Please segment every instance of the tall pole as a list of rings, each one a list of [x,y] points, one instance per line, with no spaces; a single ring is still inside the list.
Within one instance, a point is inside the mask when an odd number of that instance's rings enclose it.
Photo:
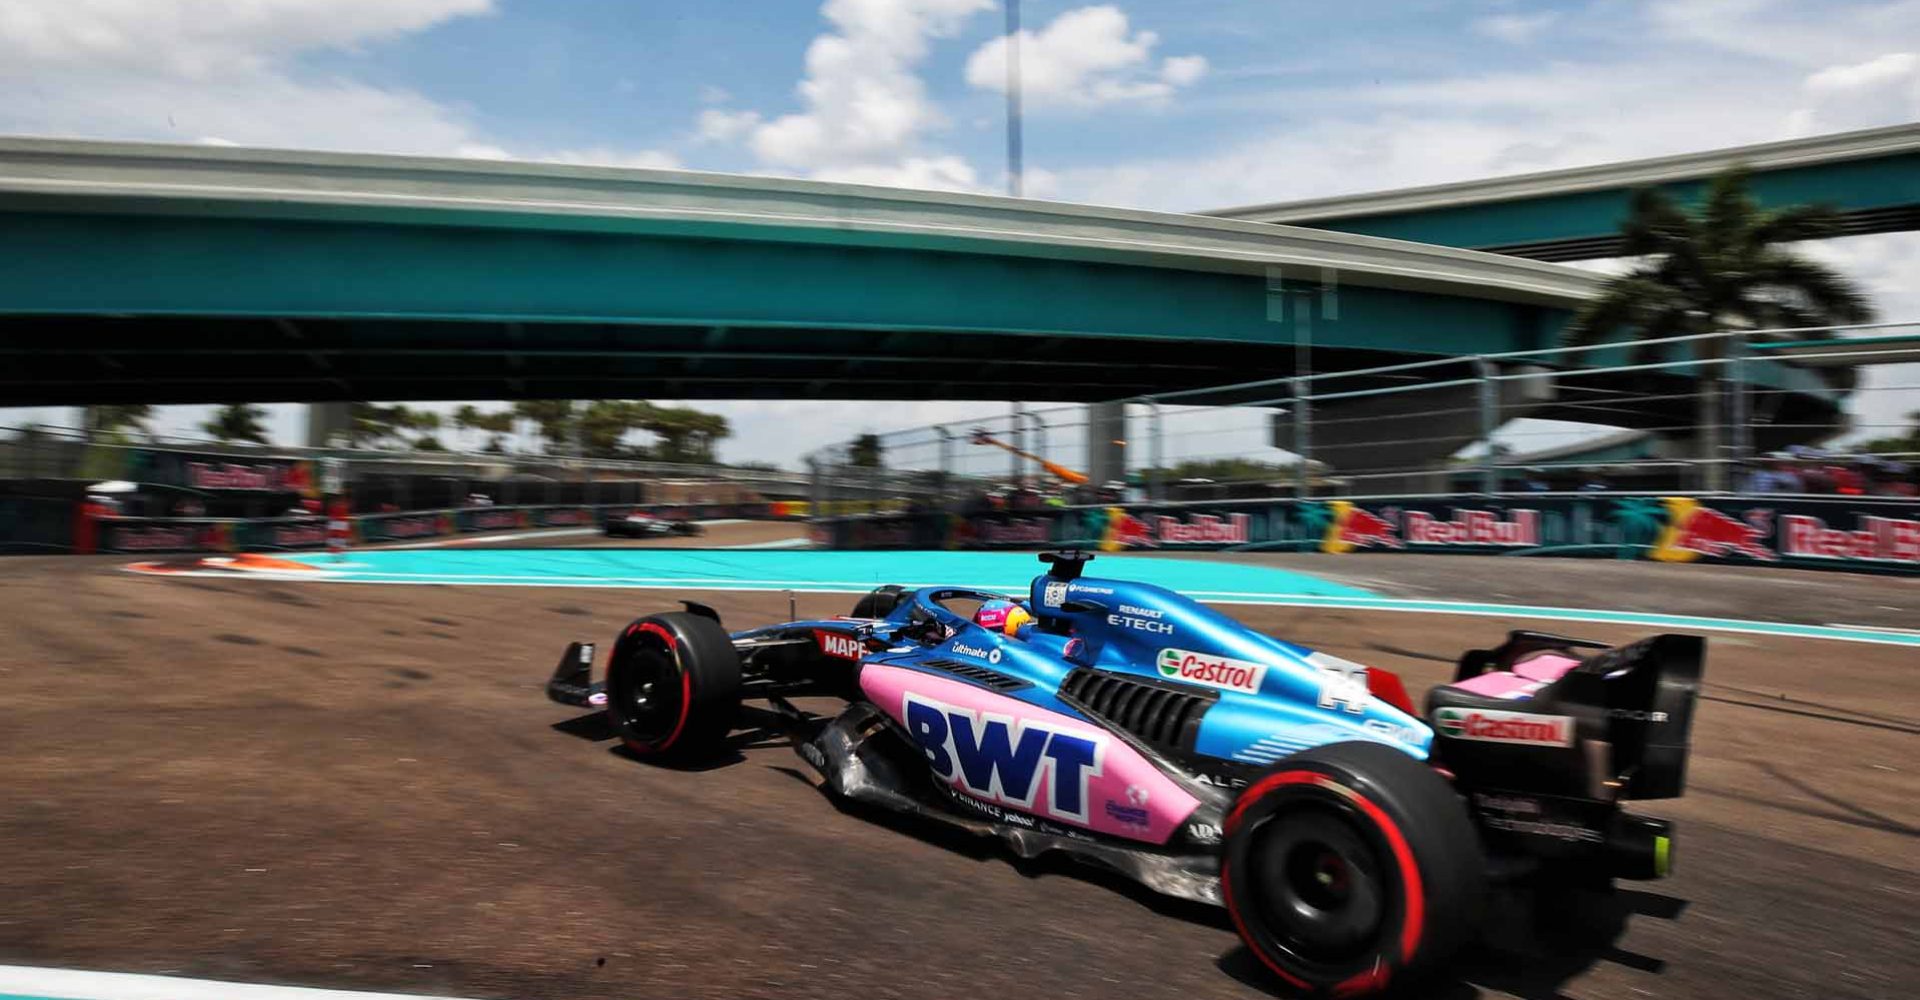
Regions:
[[[1021,72],[1019,48],[1019,0],[1006,0],[1007,127],[1008,186],[1011,197],[1022,197],[1022,174]]]

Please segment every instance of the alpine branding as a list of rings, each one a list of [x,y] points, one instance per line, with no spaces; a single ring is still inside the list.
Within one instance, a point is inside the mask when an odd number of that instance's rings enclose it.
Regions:
[[[1161,675],[1168,678],[1248,693],[1257,693],[1267,668],[1267,664],[1174,648],[1162,648],[1158,654],[1157,666]]]
[[[852,636],[824,631],[815,632],[821,651],[827,655],[849,660],[857,661],[863,658],[865,651],[862,644]]]
[[[1538,746],[1573,746],[1575,733],[1574,720],[1570,717],[1493,710],[1442,708],[1435,714],[1436,728],[1446,736],[1470,740]]]
[[[1171,635],[1174,631],[1173,625],[1162,620],[1163,611],[1126,604],[1120,604],[1118,614],[1109,614],[1106,619],[1108,624],[1117,627],[1163,635]]]
[[[978,798],[1082,825],[1088,825],[1088,788],[1090,779],[1101,776],[1107,738],[1094,732],[1071,730],[991,712],[976,712],[909,692],[903,695],[902,718],[911,737],[923,750],[934,773]],[[1036,801],[1043,777],[1049,793],[1044,801]]]

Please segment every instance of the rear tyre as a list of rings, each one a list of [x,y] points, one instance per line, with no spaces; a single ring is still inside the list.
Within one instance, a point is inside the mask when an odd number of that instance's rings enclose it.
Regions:
[[[741,664],[728,633],[713,619],[681,611],[650,616],[634,621],[617,640],[609,664],[606,686],[608,716],[626,747],[636,755],[651,759],[694,760],[714,755],[735,723],[740,702]]]
[[[854,618],[884,618],[891,614],[906,597],[911,592],[898,585],[885,585],[875,589],[864,596],[856,603],[850,615]]]
[[[1243,942],[1276,977],[1307,996],[1368,996],[1416,979],[1442,966],[1474,930],[1484,891],[1484,861],[1472,823],[1452,787],[1429,766],[1392,747],[1370,742],[1345,742],[1314,748],[1284,759],[1241,792],[1225,823],[1221,878],[1224,900]]]

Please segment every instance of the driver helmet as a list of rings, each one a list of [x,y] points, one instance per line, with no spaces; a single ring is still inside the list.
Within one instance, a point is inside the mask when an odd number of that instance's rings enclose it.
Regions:
[[[1009,636],[1017,636],[1020,628],[1033,620],[1031,614],[1018,604],[1009,600],[997,599],[983,602],[972,618],[974,623],[988,629],[1001,632]]]

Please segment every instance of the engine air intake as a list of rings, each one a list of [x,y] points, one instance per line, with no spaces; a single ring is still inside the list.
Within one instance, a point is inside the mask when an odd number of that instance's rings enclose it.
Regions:
[[[1201,718],[1218,698],[1217,692],[1185,685],[1083,667],[1070,672],[1060,687],[1060,694],[1155,748],[1191,751],[1195,743]]]
[[[987,668],[947,658],[933,658],[920,661],[920,665],[959,675],[982,684],[997,691],[1014,691],[1030,686],[1027,681],[1000,673]]]

